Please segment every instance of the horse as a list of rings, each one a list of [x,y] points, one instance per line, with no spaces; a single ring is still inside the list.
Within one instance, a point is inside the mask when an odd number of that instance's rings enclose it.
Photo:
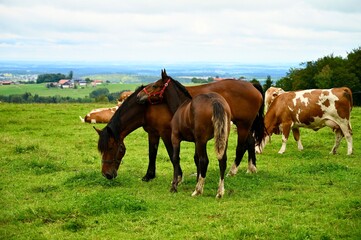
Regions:
[[[153,95],[153,100],[159,101],[164,98],[171,111],[174,115],[171,122],[172,133],[171,138],[173,149],[173,153],[172,160],[174,171],[171,192],[177,192],[178,178],[178,171],[180,159],[180,144],[182,140],[186,141],[195,142],[195,163],[197,167],[197,184],[192,196],[202,195],[209,161],[207,153],[207,142],[214,137],[215,143],[215,150],[219,164],[220,174],[220,179],[216,197],[221,198],[224,194],[224,174],[226,169],[227,155],[226,153],[230,128],[231,110],[226,100],[220,95],[214,92],[199,94],[193,98],[185,88],[184,86],[174,79],[169,78],[165,81],[163,95],[154,94],[157,90],[157,86],[163,84],[163,79],[148,85],[137,95],[140,102],[147,101],[149,95]]]
[[[116,107],[107,108],[103,108],[95,109],[91,111],[83,118],[80,115],[79,117],[82,122],[93,123],[108,123],[118,108],[118,106],[114,106]]]
[[[142,127],[148,133],[149,159],[148,170],[141,180],[148,181],[155,178],[156,165],[155,163],[160,137],[163,141],[169,156],[172,156],[172,152],[173,152],[170,139],[171,132],[170,123],[172,116],[168,108],[165,104],[161,104],[148,107],[145,105],[138,104],[136,95],[142,90],[144,86],[140,86],[122,104],[115,113],[107,125],[101,130],[94,127],[94,129],[99,133],[98,146],[98,150],[101,154],[102,158],[102,175],[108,179],[112,179],[117,177],[117,172],[121,162],[126,152],[126,147],[124,143],[125,137],[132,132],[140,127]],[[159,113],[161,117],[157,116]]]
[[[96,129],[99,135],[98,148],[102,156],[102,175],[109,179],[115,178],[121,161],[125,154],[126,148],[123,141],[125,137],[137,128],[142,127],[148,133],[149,155],[149,161],[147,171],[141,180],[148,181],[156,177],[156,157],[160,137],[163,141],[171,159],[173,152],[171,141],[171,130],[170,123],[172,115],[166,104],[150,104],[142,105],[137,103],[136,98],[137,93],[142,90],[140,86],[129,98],[128,97],[118,109],[108,124],[102,130]],[[225,98],[231,109],[233,123],[237,126],[238,139],[235,159],[229,175],[235,175],[246,150],[249,152],[248,157],[248,172],[256,172],[255,141],[252,135],[253,133],[257,139],[262,139],[264,130],[263,119],[263,107],[262,86],[256,88],[251,84],[247,82],[235,80],[223,80],[218,82],[189,87],[186,87],[192,97],[202,93],[213,92],[217,92]],[[252,134],[248,133],[250,127]],[[149,97],[150,102],[152,97]]]

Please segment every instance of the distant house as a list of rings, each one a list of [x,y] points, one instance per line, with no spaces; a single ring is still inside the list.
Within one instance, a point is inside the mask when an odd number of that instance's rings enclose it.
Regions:
[[[91,84],[93,85],[91,86],[96,86],[101,84],[104,82],[101,80],[93,80]]]
[[[15,84],[13,81],[0,81],[0,85],[10,85]]]
[[[87,84],[88,83],[84,80],[79,80],[78,83],[79,86],[86,86]]]
[[[69,88],[73,87],[73,84],[71,80],[67,79],[62,79],[61,81],[60,79],[58,83],[59,87],[64,88]]]

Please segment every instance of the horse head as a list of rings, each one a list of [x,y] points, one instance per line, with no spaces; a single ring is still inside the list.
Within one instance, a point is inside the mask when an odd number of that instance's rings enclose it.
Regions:
[[[110,127],[105,127],[104,129],[100,130],[94,127],[99,135],[98,145],[98,149],[102,156],[102,175],[108,179],[112,179],[117,177],[117,172],[119,168],[122,159],[125,154],[126,150],[125,146],[122,140],[116,139]]]
[[[162,102],[163,101],[164,93],[169,84],[171,80],[171,77],[169,77],[164,69],[161,73],[162,78],[153,83],[149,84],[143,88],[143,90],[138,93],[137,96],[137,101],[142,104],[148,101],[151,104],[157,104]]]

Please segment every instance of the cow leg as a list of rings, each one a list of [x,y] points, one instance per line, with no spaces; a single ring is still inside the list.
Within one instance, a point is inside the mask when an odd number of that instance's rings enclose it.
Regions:
[[[282,134],[282,144],[281,148],[278,153],[281,154],[283,154],[285,152],[286,148],[286,146],[288,139],[290,131],[290,126],[289,124],[285,124],[283,125]]]
[[[336,129],[335,132],[335,143],[330,153],[331,154],[336,154],[337,152],[337,150],[343,137],[343,133],[342,133],[341,129]]]
[[[353,147],[352,132],[350,124],[347,124],[347,127],[342,127],[341,125],[341,129],[345,138],[347,142],[348,149],[347,151],[347,155],[351,155],[353,152]]]
[[[328,126],[335,132],[335,144],[332,149],[330,153],[332,154],[336,154],[338,148],[341,140],[342,140],[343,136],[344,136],[347,142],[348,149],[347,152],[348,155],[351,155],[353,151],[352,142],[352,132],[351,127],[349,123],[345,124],[338,124],[335,122],[331,120],[329,120],[324,123]]]
[[[300,138],[300,133],[299,128],[293,128],[292,130],[294,138],[298,145],[298,150],[301,151],[303,150],[303,146]]]

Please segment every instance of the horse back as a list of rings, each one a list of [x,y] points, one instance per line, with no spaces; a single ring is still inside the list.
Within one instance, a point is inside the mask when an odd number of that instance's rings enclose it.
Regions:
[[[193,97],[205,93],[214,92],[220,94],[227,102],[230,108],[232,116],[232,121],[237,122],[241,121],[245,125],[251,126],[258,113],[259,108],[263,105],[263,98],[261,93],[250,83],[245,81],[237,80],[232,80],[228,79],[217,82],[195,86],[187,87],[187,89]]]

